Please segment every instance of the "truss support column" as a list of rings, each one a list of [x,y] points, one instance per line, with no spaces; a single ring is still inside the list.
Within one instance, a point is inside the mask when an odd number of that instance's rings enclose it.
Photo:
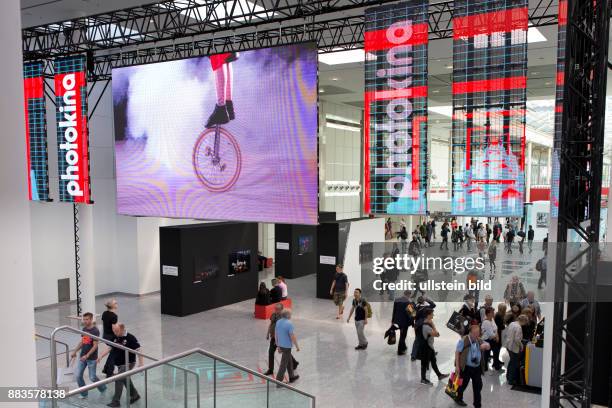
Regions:
[[[597,277],[597,257],[600,226],[601,193],[603,161],[605,108],[608,62],[609,14],[609,0],[567,0],[567,35],[566,39],[563,113],[561,123],[562,139],[554,142],[559,161],[559,204],[555,230],[550,233],[557,243],[567,243],[573,235],[589,245],[581,255],[570,260],[567,254],[574,251],[567,250],[566,246],[556,245],[557,251],[555,258],[549,256],[549,280],[554,280],[554,306],[552,321],[547,320],[546,337],[550,352],[544,352],[551,362],[549,407],[569,406],[586,408],[591,406],[594,347]],[[568,299],[568,294],[581,294],[580,298]],[[581,274],[580,279],[575,279],[579,270]]]
[[[96,289],[95,274],[94,228],[93,217],[93,206],[84,204],[74,204],[75,248],[75,284],[77,292],[77,314],[81,315],[86,312],[96,313],[95,300]]]

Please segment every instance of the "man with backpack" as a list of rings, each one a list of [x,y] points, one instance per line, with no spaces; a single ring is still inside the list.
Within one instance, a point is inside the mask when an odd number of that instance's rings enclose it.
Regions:
[[[358,340],[358,344],[355,348],[355,350],[364,350],[367,348],[368,342],[364,332],[365,326],[372,315],[371,308],[367,301],[362,296],[362,292],[360,288],[356,288],[354,291],[354,297],[349,315],[347,319],[348,324],[354,312],[355,314],[355,324]]]
[[[535,269],[540,272],[540,276],[538,282],[538,289],[542,289],[542,285],[547,283],[546,282],[547,262],[547,255],[545,254],[542,258],[538,260],[536,264]]]
[[[481,392],[483,385],[482,378],[485,368],[486,360],[482,354],[490,349],[490,345],[481,340],[480,329],[479,325],[472,325],[468,334],[462,337],[457,344],[455,355],[455,374],[460,376],[462,381],[461,386],[459,387],[457,396],[454,400],[457,405],[464,406],[468,406],[463,400],[463,394],[471,380],[474,399],[474,408],[481,408]]]

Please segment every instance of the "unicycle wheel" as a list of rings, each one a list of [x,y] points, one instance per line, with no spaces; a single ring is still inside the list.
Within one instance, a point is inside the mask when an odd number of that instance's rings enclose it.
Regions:
[[[221,126],[217,129],[213,128],[204,130],[200,135],[194,147],[193,154],[193,164],[194,170],[199,180],[209,191],[218,192],[228,191],[235,184],[239,177],[241,170],[242,159],[239,146],[234,136]],[[215,154],[215,135],[218,131],[218,147]]]

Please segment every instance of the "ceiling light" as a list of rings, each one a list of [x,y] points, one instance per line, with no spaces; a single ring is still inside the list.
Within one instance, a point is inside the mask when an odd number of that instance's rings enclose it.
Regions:
[[[439,93],[440,91],[436,89],[437,90],[433,90],[433,93]]]
[[[340,79],[337,77],[331,77],[330,80],[334,81],[338,81]]]
[[[319,91],[320,93],[324,93],[326,91],[324,89],[320,89]]]
[[[532,72],[531,75],[538,75],[541,73],[537,72]]]
[[[453,65],[448,65],[447,64],[446,69],[452,69],[453,67]]]
[[[527,39],[528,43],[546,42],[547,38],[535,27],[530,27],[528,28]]]
[[[330,65],[346,64],[348,63],[363,62],[365,58],[365,54],[363,49],[355,49],[351,50],[347,50],[334,52],[329,53],[319,54],[319,61],[325,64]]]
[[[551,82],[545,82],[545,85],[550,86],[551,84]]]

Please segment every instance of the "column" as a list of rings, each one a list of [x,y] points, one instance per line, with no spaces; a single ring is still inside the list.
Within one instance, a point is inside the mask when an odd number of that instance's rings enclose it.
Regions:
[[[27,169],[24,126],[20,4],[19,0],[5,0],[0,3],[0,51],[4,61],[0,65],[0,81],[2,92],[0,99],[0,119],[3,129],[0,145],[0,222],[2,229],[0,236],[0,256],[3,266],[0,276],[0,308],[6,318],[2,319],[3,338],[0,350],[0,360],[2,364],[0,371],[0,386],[35,386],[37,382],[35,341],[34,336],[33,288],[30,233],[30,210],[27,189]],[[36,407],[36,403],[17,404],[24,407]],[[9,403],[0,404],[0,406],[15,406]]]
[[[525,201],[530,203],[531,199],[530,195],[531,183],[531,177],[533,164],[532,159],[532,155],[533,143],[528,141],[525,161],[526,165],[525,184]]]
[[[81,284],[81,301],[82,313],[90,312],[95,315],[96,311],[95,300],[96,289],[95,278],[95,265],[94,236],[93,205],[83,204],[77,204],[79,212],[79,240],[80,250],[79,254],[80,260],[80,267],[79,271]]]

